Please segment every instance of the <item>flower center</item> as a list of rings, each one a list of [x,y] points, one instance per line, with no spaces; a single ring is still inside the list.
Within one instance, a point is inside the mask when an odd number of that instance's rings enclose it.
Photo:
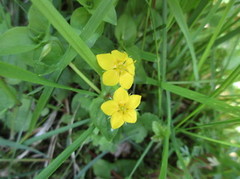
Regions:
[[[128,110],[128,107],[127,109],[126,104],[119,104],[119,112],[124,113]]]
[[[118,61],[117,66],[116,64],[116,68],[119,72],[120,73],[126,72],[127,70],[127,68],[126,61],[122,62],[123,61]]]

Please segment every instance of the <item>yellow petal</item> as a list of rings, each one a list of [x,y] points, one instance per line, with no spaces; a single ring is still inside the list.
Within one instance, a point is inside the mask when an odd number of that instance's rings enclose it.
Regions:
[[[104,72],[102,77],[103,81],[104,84],[108,86],[112,86],[116,85],[119,81],[119,74],[117,70],[107,70],[109,71]]]
[[[112,129],[116,129],[120,127],[124,124],[123,115],[122,113],[116,112],[112,115],[110,122],[111,123],[111,127]]]
[[[130,58],[129,57],[126,61],[126,70],[132,75],[136,74],[135,73],[135,66],[133,60]]]
[[[103,68],[104,70],[108,70],[113,69],[116,64],[116,59],[109,53],[105,54],[100,54],[96,56],[98,63],[102,69]]]
[[[136,109],[139,105],[141,101],[141,96],[139,95],[131,95],[130,97],[129,95],[129,100],[127,106],[129,109]]]
[[[118,105],[115,101],[111,100],[104,102],[101,106],[102,111],[106,114],[108,115],[112,115],[114,112],[118,111]]]
[[[123,87],[125,89],[127,89],[131,88],[131,87],[133,83],[133,79],[134,81],[133,76],[134,75],[129,74],[131,73],[125,72],[121,74],[119,80],[119,82],[122,88]]]
[[[125,57],[126,59],[128,55],[126,53],[118,51],[119,50],[113,50],[112,52],[111,50],[111,54],[118,60],[116,61],[124,61],[125,59]]]
[[[124,121],[130,123],[135,123],[137,120],[137,114],[135,110],[129,110],[124,114],[123,119]]]
[[[120,104],[124,104],[128,102],[129,98],[128,92],[124,89],[120,87],[121,88],[119,88],[114,92],[113,99],[115,101],[119,104],[120,102]]]

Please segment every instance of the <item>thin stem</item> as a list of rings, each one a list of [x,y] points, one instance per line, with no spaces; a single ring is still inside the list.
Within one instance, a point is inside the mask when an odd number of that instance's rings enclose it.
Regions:
[[[153,141],[151,141],[146,148],[139,159],[138,160],[136,164],[130,174],[127,178],[130,179],[135,172],[136,170],[139,166],[142,161],[150,149],[153,144]]]
[[[81,78],[93,89],[98,93],[100,93],[101,92],[99,88],[94,85],[82,72],[72,63],[69,64],[69,65],[74,71],[74,73],[75,71],[77,75]]]
[[[147,15],[145,24],[143,37],[142,44],[142,50],[144,50],[145,43],[145,39],[147,31],[148,22],[150,14],[151,4],[152,4],[152,0],[150,0],[148,6]]]
[[[167,90],[166,92],[167,104],[167,131],[166,135],[164,139],[163,154],[161,166],[161,168],[160,172],[159,179],[166,179],[167,175],[168,160],[169,152],[169,140],[171,129],[171,115],[172,117],[171,108],[171,99],[170,94]]]
[[[167,28],[164,28],[162,32],[162,51],[161,55],[162,54],[160,63],[158,63],[158,69],[162,68],[161,69],[161,71],[162,81],[166,81],[166,69],[167,53]],[[166,24],[167,22],[167,1],[165,0],[163,0],[163,14],[162,12],[163,20],[163,24]]]
[[[240,145],[238,144],[227,142],[219,140],[214,139],[209,137],[204,136],[189,132],[188,132],[184,130],[180,130],[180,132],[190,136],[194,137],[194,139],[198,138],[209,141],[211,142],[220,144],[228,146],[240,148]]]

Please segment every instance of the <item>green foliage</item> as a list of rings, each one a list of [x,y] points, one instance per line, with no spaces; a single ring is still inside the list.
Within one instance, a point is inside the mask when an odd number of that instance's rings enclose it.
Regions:
[[[99,0],[95,1],[91,0],[77,0],[89,13],[94,14],[96,11],[97,7],[101,6],[99,5],[105,0]],[[104,18],[103,16],[103,21],[109,22],[110,23],[114,25],[116,25],[117,17],[115,9],[113,5],[114,4],[111,4],[111,3],[115,1],[116,0],[113,0],[113,1],[108,4],[110,4],[112,5],[109,7],[108,11],[109,11],[107,15]]]
[[[136,161],[130,160],[118,160],[118,161],[114,163],[110,163],[106,161],[102,160],[98,160],[93,167],[95,175],[100,177],[103,178],[111,178],[111,171],[116,171],[117,173],[121,173],[124,177],[128,176],[130,172],[132,167],[134,166],[135,162]]]
[[[133,19],[130,15],[125,14],[120,17],[119,18],[115,31],[115,35],[121,45],[122,43],[126,46],[129,46],[133,44],[136,39],[137,33],[137,28]]]
[[[10,1],[2,0],[0,6],[0,156],[0,177],[11,178],[129,178],[202,178],[225,178],[234,179],[240,176],[240,157],[239,120],[240,116],[239,83],[240,64],[239,57],[240,51],[239,40],[239,15],[240,3],[236,1],[180,0],[147,1],[130,0],[126,1],[106,0],[53,0]],[[142,96],[141,104],[137,110],[137,122],[133,124],[128,123],[116,130],[111,129],[109,116],[105,115],[101,109],[102,103],[112,98],[115,88],[102,85],[102,75],[104,71],[97,63],[96,54],[109,53],[114,49],[125,52],[134,60],[135,70],[134,86],[129,90],[129,94],[138,94]]]
[[[26,27],[17,27],[10,29],[4,33],[0,36],[0,55],[8,55],[21,53],[30,51],[38,47],[38,46],[31,37],[31,34],[28,28]]]

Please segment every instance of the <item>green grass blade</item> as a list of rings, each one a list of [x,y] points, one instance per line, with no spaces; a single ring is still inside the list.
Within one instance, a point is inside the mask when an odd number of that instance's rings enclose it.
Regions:
[[[88,40],[91,36],[96,30],[102,22],[106,15],[107,15],[113,4],[114,0],[103,0],[105,1],[101,1],[101,2],[88,22],[85,26],[83,30],[83,31],[80,36],[84,41]]]
[[[163,77],[162,78],[162,81],[166,81],[166,77],[167,63],[167,50],[168,52],[167,45],[168,47],[167,38],[168,38],[167,35],[168,35],[167,32],[167,28],[164,28],[162,31],[162,42],[161,49],[162,51],[161,56],[161,60],[159,64],[158,62],[158,71],[160,71],[160,72],[159,76]],[[167,22],[167,17],[168,11],[167,6],[168,8],[167,4],[167,0],[163,0],[163,10],[162,14],[163,18],[163,24],[166,24]],[[160,77],[158,77],[159,82],[161,80]],[[159,92],[161,92],[160,90]]]
[[[228,87],[236,80],[240,73],[240,65],[236,67],[228,77],[221,85],[220,87],[215,90],[211,96],[211,97],[215,97],[219,95],[221,93]]]
[[[18,79],[29,82],[43,85],[48,86],[59,88],[72,91],[79,93],[80,93],[93,96],[97,94],[90,92],[73,88],[55,83],[43,78],[31,72],[18,67],[13,65],[7,64],[9,63],[0,62],[0,76],[2,76],[4,77]]]
[[[52,3],[47,0],[32,0],[32,2],[38,9],[50,22],[59,32],[65,39],[76,51],[98,74],[102,74],[102,71],[98,64],[95,56],[88,46],[86,44],[78,35],[75,31],[67,22],[64,18],[55,8]]]
[[[186,128],[183,130],[188,130],[197,129],[209,127],[216,127],[218,125],[233,124],[235,124],[240,123],[240,118],[235,119],[227,120],[222,121],[214,122],[206,124],[200,125],[194,127]]]
[[[181,129],[181,133],[183,133],[193,137],[196,138],[196,137],[201,139],[206,140],[211,142],[220,144],[232,147],[235,147],[240,148],[240,144],[236,144],[228,142],[218,140],[204,136],[189,132],[182,130]]]
[[[93,89],[94,89],[99,95],[100,93],[101,92],[99,88],[92,83],[92,81],[87,78],[73,63],[70,63],[69,65],[73,70],[74,71],[75,71],[77,75],[81,78]]]
[[[237,28],[229,32],[215,41],[214,46],[217,46],[229,40],[234,37],[239,35],[240,33],[240,27]]]
[[[223,14],[222,15],[218,25],[215,30],[213,35],[210,40],[200,60],[199,61],[198,65],[198,69],[201,69],[202,66],[205,62],[210,53],[210,51],[220,32],[222,27],[223,27],[224,24],[227,17],[227,15],[229,12],[231,8],[234,3],[234,1],[230,1],[227,6]]]
[[[162,86],[165,90],[166,90],[179,95],[186,98],[196,101],[212,108],[212,109],[216,109],[226,113],[229,113],[238,116],[240,116],[240,112],[239,107],[235,107],[218,100],[213,98],[199,93],[191,90],[174,85],[168,84],[170,83],[164,83],[163,81]]]
[[[222,92],[229,86],[234,82],[239,75],[240,73],[240,64],[228,77],[221,85],[217,90],[215,90],[211,96],[212,97],[216,97]],[[198,107],[185,118],[174,128],[176,129],[180,127],[182,125],[193,116],[198,113],[204,108],[204,104],[203,104]]]
[[[169,0],[167,1],[171,10],[171,11],[175,18],[178,24],[186,39],[187,45],[190,51],[191,57],[192,57],[193,69],[195,80],[199,80],[199,75],[197,65],[197,61],[195,52],[193,44],[191,35],[190,34],[189,29],[184,18],[184,16],[181,8],[178,1],[176,0]]]
[[[216,3],[207,14],[208,15],[204,17],[206,18],[204,18],[199,26],[193,34],[192,36],[192,40],[195,41],[195,39],[199,36],[201,31],[203,30],[205,25],[212,19],[210,18],[213,18],[216,13],[218,8],[220,5],[222,0],[218,0]],[[181,62],[181,60],[183,57],[183,56],[186,52],[188,48],[189,47],[185,46],[179,55],[178,54],[172,63],[171,66],[175,66],[176,68],[178,62]],[[205,1],[201,1],[200,3],[204,2]]]
[[[146,148],[138,160],[130,174],[127,178],[130,179],[132,178],[132,176],[135,172],[141,163],[148,152],[152,146],[153,145],[153,141],[151,141]]]
[[[140,51],[141,58],[147,61],[153,62],[157,62],[156,61],[157,58],[155,54],[148,52],[144,51]]]
[[[194,25],[194,24],[199,18],[204,11],[210,1],[211,4],[211,1],[207,0],[202,0],[202,2],[201,0],[196,8],[195,8],[193,13],[188,21],[188,24],[190,27]]]
[[[171,115],[172,117],[171,108],[171,101],[170,94],[167,90],[166,92],[167,106],[167,132],[164,139],[163,149],[163,153],[161,167],[159,178],[160,179],[166,179],[167,177],[168,164],[169,150],[169,139],[171,131]]]
[[[103,152],[99,155],[96,157],[91,161],[83,168],[81,170],[74,179],[77,179],[82,177],[82,175],[84,175],[96,162],[107,154],[109,152],[104,151],[106,152]]]
[[[63,127],[57,129],[46,133],[35,137],[29,139],[24,142],[25,145],[30,145],[35,142],[46,139],[55,135],[68,131],[68,130],[73,128],[78,127],[89,122],[89,120],[87,119],[85,120],[83,120],[67,126]]]
[[[35,178],[36,179],[45,179],[50,177],[65,161],[72,153],[73,152],[82,145],[85,140],[90,136],[93,130],[93,127],[91,127],[88,129],[83,133],[69,146],[56,158],[50,163],[48,167],[47,167],[38,174]]]
[[[18,149],[28,150],[41,155],[45,157],[46,157],[46,154],[43,153],[33,148],[26,146],[22,144],[20,144],[16,142],[4,139],[5,138],[0,137],[0,146],[2,146],[6,147],[6,146],[11,148]]]

